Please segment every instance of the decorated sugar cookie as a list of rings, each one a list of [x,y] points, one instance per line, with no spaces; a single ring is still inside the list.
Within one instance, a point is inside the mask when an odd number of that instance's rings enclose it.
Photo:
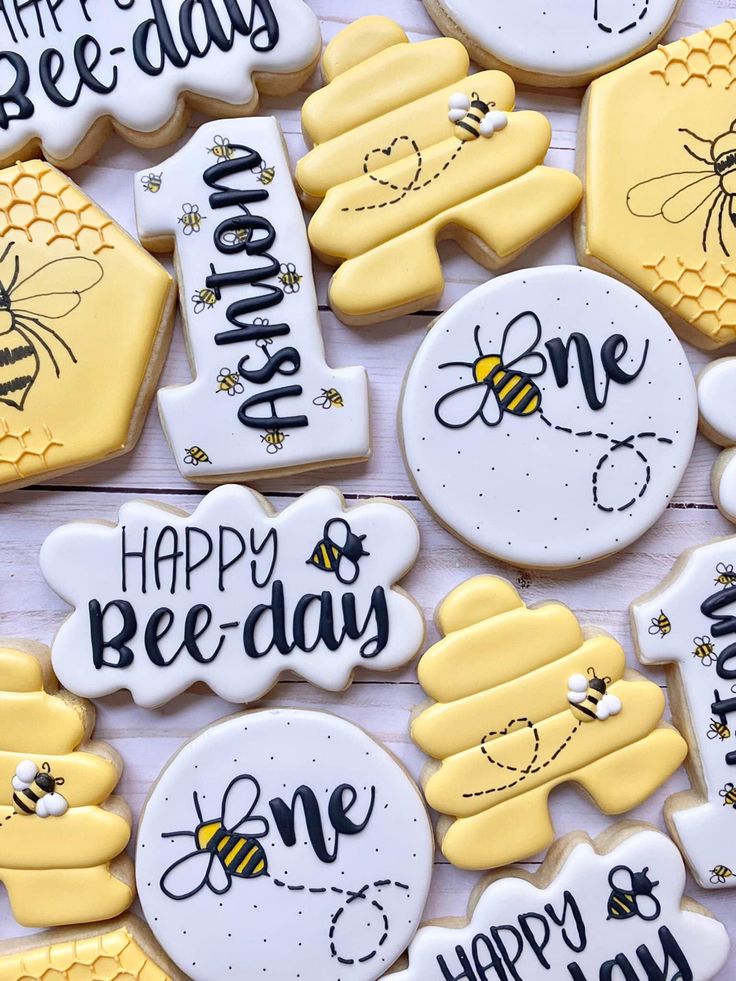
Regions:
[[[736,728],[736,675],[730,662],[736,650],[731,640],[736,628],[732,608],[736,595],[736,538],[726,537],[683,553],[664,582],[631,605],[634,640],[638,655],[645,664],[667,664],[673,717],[689,738],[690,750],[688,769],[693,789],[668,798],[664,812],[670,832],[675,836],[699,884],[705,888],[731,888],[736,886],[736,841],[733,832],[736,815],[736,743],[733,734]]]
[[[622,822],[593,842],[583,833],[569,835],[554,845],[537,874],[514,869],[490,876],[477,887],[471,898],[467,922],[461,926],[440,921],[422,927],[409,947],[408,966],[391,977],[398,981],[441,981],[505,976],[537,981],[567,977],[583,981],[588,978],[689,978],[693,981],[710,981],[726,963],[731,945],[725,927],[698,904],[684,895],[685,869],[676,846],[663,834],[645,825]]]
[[[697,382],[701,428],[705,435],[718,444],[727,448],[718,458],[712,473],[712,488],[714,500],[725,517],[736,523],[736,465],[734,461],[736,441],[736,428],[733,410],[736,399],[736,357],[718,359],[711,363],[701,372]]]
[[[424,501],[444,525],[475,548],[521,566],[556,568],[587,563],[627,547],[657,521],[677,487],[691,455],[697,423],[697,404],[692,374],[681,346],[657,311],[625,286],[597,273],[571,266],[524,270],[496,279],[465,296],[432,326],[407,375],[400,417],[407,468]]]
[[[6,490],[83,467],[130,451],[138,438],[166,349],[175,300],[172,280],[165,270],[68,179],[45,162],[33,161],[0,171],[0,489]]]
[[[185,976],[175,969],[153,938],[145,924],[136,917],[127,915],[107,923],[84,927],[69,927],[0,942],[0,981],[58,981],[62,978],[84,981],[166,981],[186,981]]]
[[[468,580],[449,594],[438,610],[437,622],[443,638],[426,652],[418,664],[419,683],[436,704],[420,710],[412,719],[411,736],[435,762],[428,765],[422,778],[428,805],[446,816],[437,827],[442,852],[451,863],[465,869],[495,868],[527,858],[550,845],[554,838],[547,800],[554,787],[569,781],[583,788],[604,813],[619,814],[638,806],[669,778],[686,756],[686,744],[678,732],[661,721],[665,705],[662,689],[626,668],[622,646],[600,630],[582,630],[573,612],[557,601],[527,608],[514,587],[507,580],[486,576]]]
[[[736,138],[733,86],[736,82],[736,20],[667,45],[595,81],[589,92],[579,142],[587,194],[577,227],[578,251],[581,262],[625,280],[659,306],[676,331],[696,346],[712,350],[736,340],[736,230],[731,214],[735,190],[733,160]]]
[[[568,172],[542,166],[551,141],[551,124],[536,112],[513,112],[515,93],[511,79],[499,71],[468,75],[469,59],[466,49],[455,40],[442,38],[412,44],[396,23],[381,17],[367,17],[347,27],[327,46],[322,64],[326,87],[310,96],[303,108],[303,130],[314,148],[297,166],[296,177],[305,205],[317,210],[309,228],[310,245],[326,263],[340,266],[330,285],[330,303],[345,323],[369,324],[437,303],[445,284],[435,242],[451,234],[473,257],[491,269],[507,263],[576,208],[581,196],[580,182]]]
[[[363,368],[333,369],[326,365],[308,242],[279,124],[274,118],[220,121],[203,126],[183,149],[156,168],[156,173],[143,172],[136,177],[136,207],[141,241],[151,249],[168,251],[175,246],[187,343],[197,376],[191,384],[162,390],[158,395],[162,421],[181,472],[192,479],[207,481],[294,471],[366,458],[370,452],[367,380]]]
[[[30,927],[52,926],[108,919],[127,909],[133,899],[131,866],[123,854],[130,836],[130,816],[127,806],[119,799],[110,796],[121,775],[121,761],[107,744],[90,742],[95,716],[92,706],[60,690],[50,668],[47,649],[27,642],[0,643],[0,881],[5,887],[13,915],[20,924]]]
[[[266,710],[238,715],[204,730],[177,753],[155,785],[141,819],[135,864],[141,901],[149,925],[168,954],[193,981],[217,981],[241,970],[246,949],[249,976],[278,979],[299,977],[303,981],[372,981],[382,976],[406,947],[418,926],[429,888],[433,855],[431,828],[418,791],[399,763],[361,729],[329,714],[293,710]]]
[[[46,158],[67,169],[83,163],[97,151],[112,131],[147,149],[173,141],[185,130],[190,108],[216,115],[241,116],[256,111],[260,92],[280,96],[297,90],[313,71],[321,46],[318,20],[303,0],[227,0],[223,3],[196,3],[189,0],[123,0],[97,5],[81,0],[75,3],[16,3],[4,12],[0,28],[2,35],[3,86],[0,98],[0,163],[6,164],[42,152]]]
[[[126,688],[139,705],[155,708],[201,680],[228,702],[248,703],[264,695],[287,669],[329,691],[344,690],[358,667],[381,671],[396,669],[417,654],[424,636],[423,618],[414,601],[395,584],[411,569],[419,550],[419,532],[411,513],[399,505],[375,498],[347,510],[340,494],[329,486],[312,490],[277,515],[257,492],[232,484],[212,491],[192,514],[139,501],[123,505],[117,526],[97,520],[63,525],[48,536],[41,550],[41,567],[49,585],[76,609],[59,630],[52,647],[56,674],[71,691],[95,698]]]
[[[507,70],[515,78],[526,83],[554,87],[567,87],[580,85],[653,47],[672,22],[680,5],[680,0],[555,0],[531,0],[522,4],[509,3],[504,0],[423,0],[428,11],[442,32],[458,39],[467,47],[475,61],[487,67]]]

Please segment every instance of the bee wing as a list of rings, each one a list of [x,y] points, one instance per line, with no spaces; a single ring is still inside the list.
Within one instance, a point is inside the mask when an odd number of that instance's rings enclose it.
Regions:
[[[253,837],[261,837],[268,832],[269,826],[266,819],[258,816],[252,817],[252,812],[260,797],[260,786],[257,780],[251,775],[241,775],[233,780],[225,791],[222,804],[222,823],[225,829],[230,832],[239,831]],[[247,821],[248,826],[247,833],[243,828]]]
[[[720,178],[711,170],[682,172],[664,175],[641,182],[630,189],[627,195],[627,205],[632,214],[639,217],[652,217],[660,215],[671,223],[680,223],[700,208],[710,196],[718,190]]]
[[[445,428],[455,429],[463,428],[480,417],[487,426],[499,425],[503,414],[497,398],[489,386],[474,382],[456,389],[448,393],[437,402],[435,408],[435,417]]]
[[[69,807],[67,800],[61,794],[55,793],[51,793],[40,799],[36,807],[36,814],[43,818],[51,816],[55,817],[59,817],[65,814]]]
[[[23,782],[26,786],[30,786],[34,780],[39,768],[32,760],[23,760],[16,766],[15,776],[19,781]]]
[[[507,324],[503,336],[500,355],[503,365],[507,368],[516,367],[528,374],[534,376],[542,374],[546,367],[546,361],[540,353],[534,351],[541,337],[541,324],[537,315],[529,310],[518,315]],[[525,362],[525,368],[521,368],[521,361]]]
[[[611,870],[608,878],[609,884],[612,889],[616,889],[622,892],[629,892],[633,887],[633,871],[626,866],[620,865]],[[628,883],[617,882],[615,878],[622,873],[628,876]]]
[[[639,894],[636,898],[637,906],[640,918],[646,921],[656,920],[659,916],[661,911],[661,905],[656,896],[649,894]]]
[[[569,690],[567,696],[568,702],[574,705],[581,704],[586,698],[586,692],[582,692],[571,690]]]
[[[196,850],[185,855],[174,862],[163,874],[160,881],[160,886],[165,895],[174,900],[182,900],[190,898],[202,889],[204,885],[210,884],[210,874],[217,875],[213,867],[217,865],[224,872],[220,863],[215,854],[204,850]]]
[[[599,702],[597,707],[596,714],[599,721],[604,721],[610,717],[618,715],[622,708],[622,704],[618,697],[607,693]]]
[[[17,791],[21,791],[27,789],[31,786],[31,783],[24,780],[16,775],[12,779],[12,788]]]
[[[67,315],[81,303],[81,295],[99,283],[103,276],[103,268],[97,260],[75,255],[51,261],[42,266],[16,285],[11,294],[12,307],[15,312],[50,319],[58,319]],[[64,284],[64,288],[60,290],[60,284]]]
[[[351,530],[347,521],[342,518],[334,518],[329,521],[325,527],[324,536],[340,548],[343,548],[347,543]]]

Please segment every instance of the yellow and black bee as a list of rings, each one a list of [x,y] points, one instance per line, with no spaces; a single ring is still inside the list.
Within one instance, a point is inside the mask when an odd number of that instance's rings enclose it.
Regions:
[[[493,110],[495,102],[485,102],[477,92],[473,92],[471,98],[459,91],[450,98],[448,108],[450,121],[455,124],[454,133],[455,137],[463,142],[474,141],[481,137],[490,138],[496,132],[506,127],[508,121],[505,113]]]
[[[716,570],[716,576],[714,580],[714,584],[723,586],[725,588],[732,585],[736,585],[736,574],[733,564],[717,563]]]
[[[12,800],[15,813],[21,815],[35,815],[42,818],[53,816],[62,816],[68,809],[68,803],[64,797],[56,792],[56,788],[64,784],[64,778],[53,776],[48,762],[42,763],[41,770],[32,760],[24,760],[18,764],[12,782],[13,795]]]
[[[206,886],[215,894],[222,895],[230,889],[233,878],[254,879],[268,874],[268,863],[265,851],[260,841],[269,831],[268,821],[263,817],[252,814],[260,797],[260,786],[252,775],[241,775],[232,780],[223,796],[220,816],[206,822],[203,818],[197,792],[192,793],[198,824],[194,831],[180,831],[161,834],[164,839],[186,837],[194,839],[195,849],[177,859],[163,874],[160,881],[160,888],[166,896],[173,900],[188,900]]]
[[[197,233],[201,230],[202,222],[207,218],[201,214],[198,205],[190,203],[184,203],[182,207],[182,215],[177,219],[183,226],[184,235],[189,235]]]
[[[733,783],[730,782],[725,784],[723,788],[719,792],[719,796],[723,799],[724,803],[723,806],[728,806],[736,809],[736,788]]]
[[[201,314],[204,310],[213,308],[217,301],[217,296],[214,290],[207,287],[203,287],[193,294],[191,298],[195,315]]]
[[[195,445],[189,448],[185,449],[184,463],[193,466],[197,466],[203,463],[210,464],[212,463],[211,459],[203,449]]]
[[[697,636],[693,638],[694,649],[693,656],[699,659],[701,663],[706,667],[710,667],[717,659],[714,645],[709,635],[703,636]]]
[[[238,373],[233,371],[228,368],[222,368],[217,378],[218,386],[216,393],[224,392],[232,397],[243,394],[244,388]]]
[[[363,543],[367,535],[355,535],[346,519],[334,517],[325,524],[322,538],[315,547],[307,563],[323,571],[334,574],[340,583],[350,585],[357,580],[359,573],[359,563],[362,558],[371,555],[365,549]]]
[[[568,680],[568,692],[567,699],[574,717],[579,721],[585,723],[596,721],[604,721],[610,717],[621,713],[622,705],[619,698],[606,692],[611,682],[611,678],[598,678],[593,667],[589,667],[587,677],[580,673],[572,675]]]
[[[294,263],[281,264],[280,273],[278,278],[282,285],[285,293],[292,294],[299,292],[301,282],[304,277],[297,272]]]
[[[276,172],[276,168],[272,166],[269,166],[263,161],[256,170],[259,175],[258,180],[263,185],[269,185],[273,182]]]
[[[733,877],[734,874],[731,869],[723,865],[717,865],[712,869],[710,871],[710,881],[712,885],[720,884],[724,884],[729,878]]]
[[[340,408],[344,407],[344,401],[342,395],[335,388],[321,389],[321,394],[313,400],[313,404],[324,409],[336,408]]]
[[[609,873],[608,880],[611,891],[608,902],[608,919],[625,920],[636,917],[648,922],[657,919],[661,912],[661,905],[657,897],[653,895],[653,890],[659,885],[659,881],[652,881],[648,875],[648,866],[638,873],[625,866],[620,864]],[[624,884],[621,881],[622,874],[628,878],[628,883]]]
[[[666,636],[671,632],[672,626],[669,618],[662,609],[657,617],[651,618],[650,625],[647,632],[651,635],[658,635],[662,637]]]
[[[730,729],[724,720],[724,716],[719,719],[711,719],[710,722],[707,734],[707,739],[712,740],[717,738],[723,741],[729,739],[731,735]]]
[[[140,178],[145,191],[152,193],[158,193],[162,185],[162,172],[157,174],[152,172]]]
[[[285,441],[289,434],[286,434],[279,430],[275,429],[270,429],[261,435],[261,441],[265,443],[267,452],[272,455],[280,451],[284,448]]]
[[[511,320],[505,328],[499,353],[485,353],[480,340],[481,324],[475,327],[474,338],[479,357],[473,363],[453,362],[442,364],[440,368],[458,367],[471,369],[473,381],[454,389],[440,398],[435,407],[435,416],[440,424],[451,429],[464,428],[479,418],[489,427],[497,426],[502,420],[505,413],[523,417],[531,415],[541,409],[542,394],[532,379],[546,371],[546,361],[540,353],[535,351],[541,336],[541,324],[537,315],[531,312],[524,312]]]
[[[214,138],[214,145],[207,150],[217,158],[223,160],[231,160],[235,155],[235,148],[232,146],[227,138],[217,134]]]

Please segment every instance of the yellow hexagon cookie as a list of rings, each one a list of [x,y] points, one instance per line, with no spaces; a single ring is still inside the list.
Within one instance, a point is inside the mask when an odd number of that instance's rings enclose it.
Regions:
[[[165,350],[167,331],[173,317],[174,293],[171,276],[70,180],[45,162],[35,160],[0,171],[0,488],[6,489],[81,467],[128,451],[137,439]]]
[[[577,234],[579,257],[584,263],[625,280],[655,303],[682,337],[704,349],[718,348],[736,339],[736,20],[728,22],[663,47],[593,82],[581,124],[579,168],[585,180],[586,195]]]

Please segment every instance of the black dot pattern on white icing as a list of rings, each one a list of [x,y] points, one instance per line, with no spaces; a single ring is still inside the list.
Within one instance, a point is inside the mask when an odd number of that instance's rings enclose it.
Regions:
[[[405,948],[419,924],[431,874],[433,847],[431,831],[419,793],[398,763],[364,732],[333,716],[288,710],[242,717],[211,728],[184,748],[162,775],[142,818],[138,849],[138,884],[142,905],[162,945],[183,970],[197,981],[243,976],[244,950],[247,954],[248,978],[298,978],[307,981],[369,981],[382,976]],[[268,818],[269,831],[261,840],[268,873],[256,878],[232,878],[229,889],[219,897],[206,886],[190,899],[172,900],[162,893],[160,879],[165,870],[192,847],[192,838],[160,837],[169,832],[195,829],[197,818],[192,794],[196,790],[204,822],[219,817],[223,790],[234,777],[246,772],[257,776],[261,794],[253,813]],[[343,791],[346,815],[357,824],[370,812],[367,827],[355,834],[337,833],[330,821],[330,803],[341,784],[352,789]],[[290,807],[299,788],[308,788],[294,807],[295,821],[283,820],[288,808],[270,805],[277,798]],[[305,820],[310,806],[320,815],[321,829]]]

